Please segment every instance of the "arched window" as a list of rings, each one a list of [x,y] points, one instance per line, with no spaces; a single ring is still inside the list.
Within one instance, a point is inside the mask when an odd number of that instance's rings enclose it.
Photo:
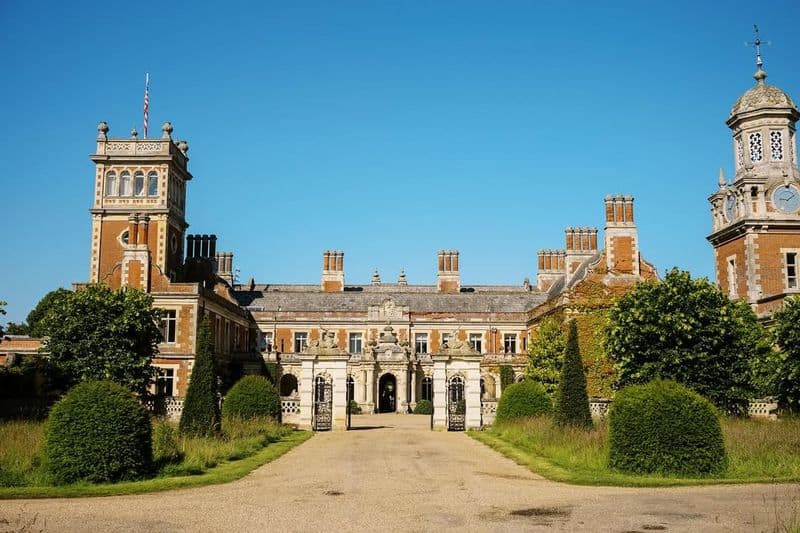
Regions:
[[[131,196],[132,192],[131,183],[131,177],[129,171],[123,171],[120,176],[120,185],[119,192],[120,196]]]
[[[154,171],[148,172],[148,196],[154,197],[158,195],[158,174]]]
[[[422,379],[422,384],[421,399],[425,400],[432,401],[433,391],[432,384],[432,380],[429,376]]]
[[[297,379],[294,375],[290,374],[284,374],[280,380],[280,396],[291,396],[297,392]]]
[[[136,171],[134,175],[134,192],[135,196],[144,196],[145,192],[145,188],[144,173],[140,171]]]
[[[514,378],[515,383],[520,383],[524,381],[525,379],[525,375],[523,374],[519,374]]]
[[[118,194],[117,185],[117,179],[115,171],[111,171],[106,174],[106,196],[115,196]]]

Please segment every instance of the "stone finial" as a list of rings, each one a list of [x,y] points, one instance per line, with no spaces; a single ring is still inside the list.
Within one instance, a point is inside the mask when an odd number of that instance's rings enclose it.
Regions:
[[[171,139],[171,135],[173,131],[173,129],[172,124],[168,121],[163,123],[162,130],[162,138],[165,139]]]
[[[380,276],[378,270],[376,269],[373,274],[372,277],[371,284],[374,285],[379,285],[381,282]]]
[[[188,142],[185,140],[180,140],[177,145],[179,150],[186,155],[188,154],[189,146]]]
[[[720,189],[724,189],[726,186],[726,182],[724,174],[723,169],[724,168],[720,167],[719,172],[718,182]]]
[[[130,134],[132,139],[136,139],[138,136],[138,132],[136,128],[134,126],[131,130]]]
[[[398,285],[406,286],[408,284],[407,281],[406,275],[404,269],[401,269],[398,279]]]
[[[97,128],[98,132],[98,136],[97,139],[100,140],[106,140],[107,138],[107,134],[109,130],[109,128],[106,122],[104,121],[100,121]]]

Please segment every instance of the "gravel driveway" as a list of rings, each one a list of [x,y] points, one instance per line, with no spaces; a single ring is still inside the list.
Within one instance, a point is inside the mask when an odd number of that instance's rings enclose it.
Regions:
[[[792,517],[800,522],[800,485],[758,485],[647,489],[580,487],[547,481],[465,435],[429,431],[429,417],[409,415],[366,415],[353,417],[360,430],[320,434],[239,481],[221,485],[136,496],[72,499],[0,501],[0,532],[11,530],[88,532],[125,531],[137,532],[200,531],[323,531],[360,530],[425,531],[445,529],[511,531],[523,530],[652,531],[772,531]]]

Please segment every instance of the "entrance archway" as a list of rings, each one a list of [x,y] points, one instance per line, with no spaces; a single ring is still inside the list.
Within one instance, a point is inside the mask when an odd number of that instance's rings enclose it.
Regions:
[[[380,377],[378,388],[378,412],[383,413],[396,412],[397,385],[395,376],[388,373]]]

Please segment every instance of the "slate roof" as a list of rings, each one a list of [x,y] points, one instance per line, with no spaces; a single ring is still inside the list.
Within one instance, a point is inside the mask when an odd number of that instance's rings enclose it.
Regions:
[[[344,292],[323,292],[319,285],[257,285],[252,292],[247,286],[238,285],[234,286],[234,294],[241,305],[252,311],[277,311],[278,307],[283,311],[342,312],[367,312],[369,306],[378,306],[390,297],[396,306],[408,306],[411,312],[522,313],[546,301],[547,295],[538,291],[534,287],[530,290],[523,286],[477,286],[463,287],[458,294],[440,294],[435,285],[412,285],[382,284],[346,286]]]

